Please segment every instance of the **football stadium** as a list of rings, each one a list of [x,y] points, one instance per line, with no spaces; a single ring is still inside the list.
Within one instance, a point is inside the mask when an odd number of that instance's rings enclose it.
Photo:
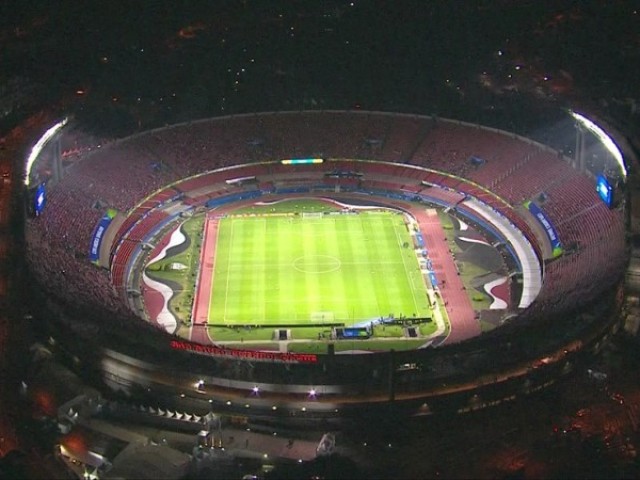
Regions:
[[[470,411],[510,401],[551,385],[602,346],[604,340],[620,327],[621,281],[627,259],[624,200],[626,171],[622,155],[607,133],[581,114],[565,112],[576,151],[570,156],[548,142],[489,127],[440,117],[364,111],[304,111],[259,113],[221,117],[168,126],[110,142],[84,133],[74,119],[64,119],[45,131],[30,154],[25,170],[26,252],[35,295],[34,314],[47,319],[42,328],[51,332],[51,346],[83,363],[95,383],[130,396],[147,391],[149,403],[189,402],[185,408],[200,416],[210,411],[247,419],[330,423],[376,411],[415,415]]]

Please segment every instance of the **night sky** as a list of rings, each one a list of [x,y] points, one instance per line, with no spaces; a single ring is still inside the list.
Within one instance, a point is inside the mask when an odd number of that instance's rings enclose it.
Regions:
[[[62,100],[66,110],[90,112],[108,103],[148,126],[207,116],[250,111],[314,108],[358,108],[430,113],[500,122],[499,110],[510,116],[517,102],[545,102],[562,104],[578,96],[592,99],[638,97],[637,79],[640,72],[640,17],[634,2],[556,1],[285,1],[233,1],[205,2],[23,2],[9,6],[7,15],[0,15],[2,54],[0,61],[0,81],[6,84],[5,93],[18,95],[17,108],[32,108],[40,101]]]

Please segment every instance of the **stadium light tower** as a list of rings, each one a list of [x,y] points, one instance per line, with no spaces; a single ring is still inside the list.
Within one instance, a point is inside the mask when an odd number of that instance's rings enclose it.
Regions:
[[[31,170],[35,162],[45,146],[68,122],[68,118],[65,118],[48,129],[36,143],[32,148],[25,164],[24,183],[26,187],[30,187],[30,182]]]
[[[569,114],[575,119],[579,126],[591,132],[603,145],[613,157],[619,166],[622,177],[626,180],[627,172],[622,153],[612,138],[598,125],[581,114],[570,110]],[[577,148],[576,153],[576,159],[581,167],[583,167],[583,159],[577,157],[579,152]],[[580,156],[582,156],[582,152],[580,150]]]

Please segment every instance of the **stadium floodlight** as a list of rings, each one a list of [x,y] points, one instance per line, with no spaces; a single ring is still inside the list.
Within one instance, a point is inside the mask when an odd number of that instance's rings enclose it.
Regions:
[[[45,145],[67,124],[69,118],[64,118],[64,119],[48,129],[36,143],[32,148],[26,162],[24,184],[28,187],[30,183],[30,175],[33,164],[40,154]]]
[[[599,126],[584,116],[576,112],[570,110],[569,113],[577,122],[596,136],[604,146],[611,154],[619,165],[624,178],[626,178],[627,172],[622,153],[611,137]]]

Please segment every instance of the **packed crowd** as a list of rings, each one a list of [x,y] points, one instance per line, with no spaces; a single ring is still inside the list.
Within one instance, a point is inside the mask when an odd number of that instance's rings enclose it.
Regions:
[[[186,202],[198,203],[230,188],[223,183],[225,179],[254,175],[273,187],[275,179],[292,175],[293,168],[276,164],[255,166],[257,161],[302,157],[361,158],[394,162],[398,164],[359,164],[357,168],[366,173],[364,186],[375,188],[397,186],[401,190],[418,193],[424,189],[423,180],[479,197],[507,216],[530,238],[535,238],[528,224],[514,213],[514,207],[529,199],[545,198],[541,206],[555,225],[562,241],[577,248],[550,265],[541,294],[562,298],[562,292],[580,292],[576,284],[595,292],[600,288],[598,279],[613,277],[625,254],[622,215],[605,207],[596,196],[590,179],[577,173],[560,155],[533,142],[492,130],[435,118],[358,112],[310,112],[246,115],[179,125],[149,132],[91,149],[80,149],[59,183],[50,187],[48,204],[43,215],[30,221],[29,247],[31,264],[53,290],[72,297],[97,300],[115,312],[124,308],[113,293],[107,272],[97,269],[87,261],[87,253],[94,228],[106,209],[113,208],[124,214],[135,213],[127,229],[146,218],[139,202],[168,184],[173,184],[172,193],[182,193]],[[242,163],[254,163],[247,167],[204,175],[178,182],[195,174]],[[415,166],[445,171],[476,183],[467,183],[458,178],[423,171]],[[148,220],[132,240],[139,241],[150,226]],[[307,166],[294,171],[302,177],[316,166]],[[483,186],[510,202],[511,206],[487,192]],[[344,186],[355,187],[359,182],[350,177]],[[347,160],[338,165],[353,170]],[[575,300],[569,295],[565,295],[566,303]]]

